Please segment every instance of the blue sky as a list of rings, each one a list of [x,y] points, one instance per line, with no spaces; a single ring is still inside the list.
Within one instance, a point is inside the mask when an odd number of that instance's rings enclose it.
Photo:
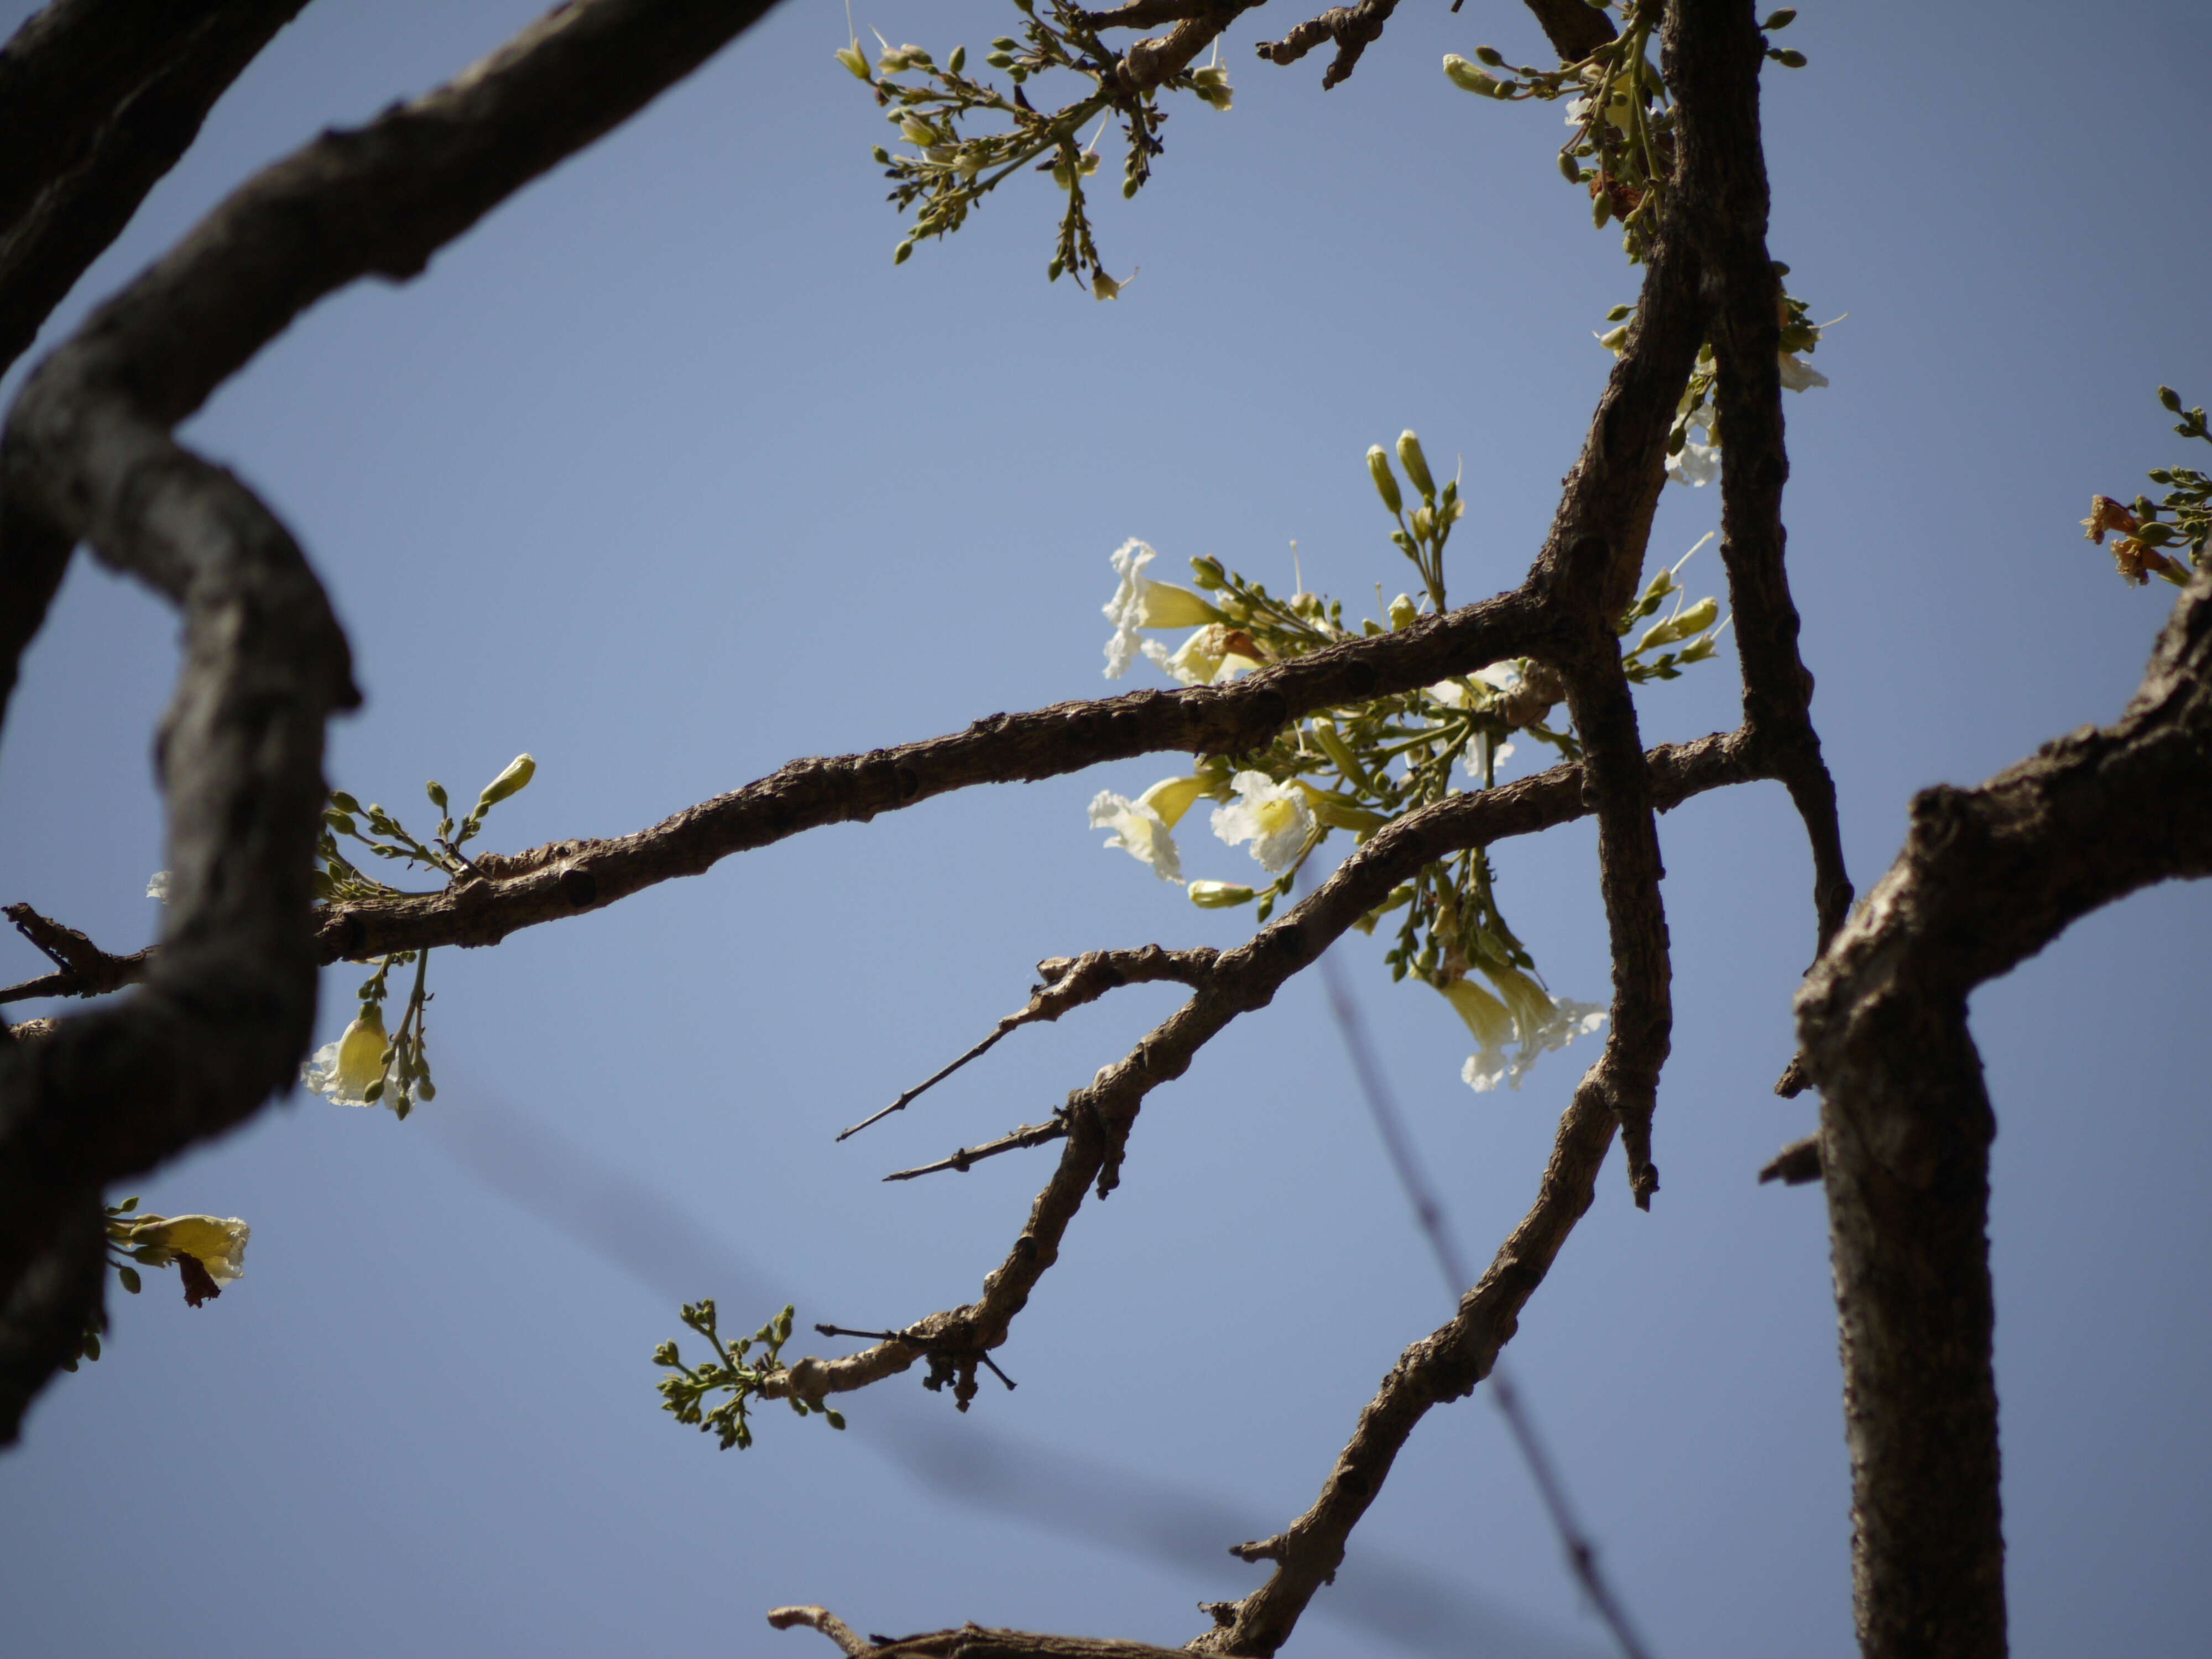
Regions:
[[[1018,1006],[1042,957],[1240,938],[1241,914],[1199,912],[1122,855],[1102,852],[1083,808],[1101,787],[1135,793],[1173,757],[936,802],[811,835],[567,924],[431,962],[440,1097],[405,1123],[297,1096],[143,1188],[147,1206],[254,1224],[246,1278],[216,1305],[118,1297],[107,1357],[51,1390],[0,1474],[0,1602],[32,1656],[151,1644],[182,1658],[771,1645],[770,1606],[818,1601],[889,1633],[968,1620],[1181,1644],[1257,1578],[1225,1546],[1285,1524],[1309,1502],[1376,1381],[1446,1311],[1314,982],[1240,1024],[1146,1108],[1122,1186],[1079,1219],[1000,1358],[1020,1385],[959,1417],[909,1376],[846,1402],[853,1431],[771,1414],[753,1451],[725,1455],[657,1411],[648,1354],[705,1293],[747,1325],[794,1300],[803,1325],[900,1323],[969,1297],[1018,1228],[1050,1152],[884,1187],[878,1177],[1036,1120],[1175,1005],[1164,987],[1017,1035],[984,1061],[865,1137],[830,1139]],[[1453,542],[1453,593],[1516,582],[1541,536],[1610,361],[1590,337],[1636,276],[1553,172],[1555,108],[1495,107],[1455,91],[1443,52],[1542,45],[1503,0],[1405,9],[1357,75],[1325,95],[1318,66],[1254,61],[1273,6],[1238,27],[1228,51],[1237,106],[1177,109],[1154,185],[1100,213],[1108,264],[1138,274],[1113,305],[1047,284],[1055,192],[1012,185],[953,240],[893,269],[866,94],[831,60],[842,7],[797,0],[592,152],[525,191],[403,288],[364,284],[301,320],[186,428],[298,533],[332,590],[369,702],[332,736],[333,781],[406,815],[424,778],[459,793],[528,749],[532,787],[493,818],[495,848],[623,831],[805,756],[955,730],[979,715],[1099,693],[1108,553],[1128,536],[1360,603],[1407,586],[1359,461],[1412,425],[1431,457],[1464,457],[1469,516]],[[2122,587],[2075,520],[2187,456],[2153,398],[2161,380],[2212,403],[2203,324],[2207,232],[2172,157],[2201,112],[2212,26],[2197,7],[1808,6],[1789,35],[1810,66],[1769,77],[1772,247],[1822,319],[1847,313],[1818,353],[1832,387],[1791,399],[1788,517],[1816,712],[1867,886],[1893,856],[1910,796],[2117,714],[2167,603]],[[1510,1354],[1622,1594],[1662,1655],[1850,1652],[1847,1484],[1820,1197],[1753,1184],[1811,1103],[1770,1094],[1791,1045],[1789,1001],[1813,946],[1809,861],[1778,789],[1706,797],[1663,820],[1678,1024],[1657,1122],[1663,1189],[1649,1216],[1630,1206],[1617,1157]],[[2194,1652],[2211,1617],[2201,890],[2168,889],[2090,919],[1974,1002],[1999,1121],[1992,1232],[2015,1651]],[[176,667],[172,617],[80,559],[27,667],[0,748],[4,890],[114,950],[151,938],[161,854],[149,736]],[[1496,1414],[1481,1397],[1433,1413],[1290,1652],[1603,1651]],[[497,45],[527,3],[316,0],[215,111],[197,148],[49,328],[42,350],[252,169]],[[1553,1056],[1516,1094],[1470,1093],[1464,1034],[1439,999],[1389,983],[1378,939],[1341,947],[1430,1172],[1470,1254],[1485,1260],[1531,1195],[1580,1055]],[[1553,986],[1596,999],[1606,981],[1593,842],[1585,828],[1498,854],[1503,899]],[[1723,665],[1648,690],[1650,739],[1734,720]],[[1004,7],[910,3],[858,21],[980,53]],[[1715,526],[1715,492],[1670,489],[1654,534],[1669,560]],[[325,981],[326,1036],[344,1023],[357,971]],[[1182,836],[1192,873],[1249,867]],[[1686,573],[1693,594],[1718,589],[1710,550]]]

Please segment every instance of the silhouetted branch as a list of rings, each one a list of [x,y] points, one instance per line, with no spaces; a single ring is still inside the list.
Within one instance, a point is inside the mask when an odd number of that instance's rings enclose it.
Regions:
[[[185,617],[185,661],[160,746],[173,883],[161,949],[137,995],[66,1021],[44,1040],[0,1048],[0,1442],[15,1437],[24,1407],[67,1354],[57,1333],[82,1330],[97,1312],[100,1278],[45,1273],[62,1240],[98,1218],[100,1189],[241,1121],[294,1077],[313,1029],[318,957],[311,929],[309,871],[325,793],[320,763],[326,716],[356,703],[345,640],[290,533],[241,482],[173,441],[168,431],[314,301],[366,274],[404,280],[504,198],[642,106],[766,10],[764,0],[585,0],[556,11],[453,82],[354,131],[330,131],[247,183],[86,325],[30,378],[0,437],[0,596],[16,606],[0,629],[0,688],[9,688],[75,540],[171,599]]]
[[[31,16],[0,51],[0,374],[27,349],[53,308],[127,223],[144,198],[194,141],[209,109],[273,35],[305,6],[306,0],[56,0]]]
[[[0,1004],[42,997],[88,997],[102,994],[143,979],[152,957],[149,949],[124,957],[102,951],[86,934],[44,917],[27,903],[15,903],[0,909],[29,942],[56,963],[58,971],[0,990]]]

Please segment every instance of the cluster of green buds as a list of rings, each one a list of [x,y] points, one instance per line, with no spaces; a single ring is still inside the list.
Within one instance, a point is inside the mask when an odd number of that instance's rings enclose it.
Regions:
[[[1291,891],[1306,861],[1339,830],[1360,843],[1394,821],[1462,788],[1491,788],[1517,736],[1549,746],[1570,759],[1581,752],[1571,731],[1550,724],[1565,688],[1548,665],[1528,659],[1502,662],[1427,687],[1320,710],[1287,728],[1256,754],[1207,757],[1186,777],[1163,780],[1134,799],[1103,790],[1090,807],[1092,825],[1115,831],[1106,845],[1127,851],[1167,880],[1183,880],[1174,829],[1201,799],[1213,800],[1212,832],[1231,846],[1245,846],[1272,879],[1264,884],[1193,879],[1183,884],[1192,902],[1210,909],[1256,902],[1261,921]],[[1465,508],[1457,478],[1439,487],[1416,434],[1407,431],[1395,446],[1397,466],[1382,445],[1367,452],[1369,476],[1395,526],[1390,540],[1420,574],[1426,598],[1401,593],[1382,606],[1384,616],[1347,623],[1342,602],[1301,590],[1285,599],[1208,556],[1191,560],[1194,589],[1152,581],[1141,573],[1152,551],[1136,543],[1115,556],[1123,589],[1106,608],[1120,630],[1108,648],[1110,674],[1141,653],[1182,684],[1214,683],[1358,637],[1401,631],[1443,605],[1444,542]],[[1388,961],[1395,978],[1415,977],[1444,993],[1484,1046],[1476,1087],[1510,1076],[1594,1011],[1553,1000],[1500,908],[1487,853],[1476,848],[1424,867],[1358,924],[1371,934],[1385,916],[1402,912]],[[1677,565],[1659,571],[1618,622],[1627,674],[1637,683],[1668,679],[1715,653],[1719,604],[1711,597],[1689,601]],[[1121,637],[1145,629],[1191,629],[1179,647]],[[1524,1057],[1509,1065],[1499,1057],[1502,1031],[1519,1037]]]
[[[886,198],[913,221],[894,252],[895,264],[909,258],[918,240],[951,235],[998,185],[1024,167],[1049,174],[1067,197],[1048,276],[1072,274],[1099,300],[1117,297],[1122,284],[1107,275],[1100,261],[1085,194],[1085,182],[1099,167],[1097,143],[1109,121],[1119,118],[1127,140],[1121,192],[1132,198],[1149,179],[1152,158],[1162,152],[1158,92],[1187,91],[1218,112],[1233,103],[1226,70],[1217,63],[1178,71],[1139,93],[1126,90],[1121,56],[1100,40],[1089,13],[1063,0],[1014,0],[1024,18],[1020,36],[994,39],[983,63],[1006,76],[1005,85],[969,74],[965,47],[954,47],[941,64],[918,45],[892,46],[878,36],[883,50],[872,64],[857,39],[835,54],[846,69],[867,85],[909,151],[876,147],[873,157],[893,186]],[[1078,82],[1066,101],[1041,111],[1030,100],[1028,84],[1058,70]],[[1100,130],[1086,147],[1080,135],[1095,118]]]
[[[427,951],[385,954],[357,991],[358,1013],[339,1038],[318,1052],[301,1073],[305,1086],[341,1104],[384,1104],[403,1121],[416,1102],[434,1100],[436,1091],[427,1054]],[[349,837],[378,858],[435,870],[450,881],[478,875],[463,848],[480,833],[489,811],[529,786],[536,771],[535,759],[526,753],[518,756],[481,790],[472,808],[456,822],[445,787],[434,780],[425,785],[427,798],[441,816],[428,842],[417,838],[379,804],[365,807],[344,790],[331,793],[319,847],[323,866],[315,872],[316,893],[326,902],[371,900],[395,896],[401,890],[367,876],[340,848],[338,836]],[[385,1011],[392,969],[412,966],[412,981],[397,1030],[388,1030]]]
[[[720,1449],[750,1449],[753,1440],[747,1406],[772,1379],[788,1376],[779,1357],[793,1328],[794,1309],[788,1305],[750,1337],[726,1344],[718,1335],[716,1304],[711,1298],[681,1308],[682,1322],[708,1341],[710,1355],[696,1367],[684,1363],[676,1340],[665,1341],[653,1352],[653,1364],[673,1370],[657,1384],[665,1409],[679,1422],[716,1435]],[[810,1402],[793,1392],[784,1396],[797,1415],[819,1414],[836,1431],[847,1426],[842,1413],[816,1401]],[[718,1392],[729,1397],[708,1410],[705,1401]],[[757,1357],[748,1358],[757,1344],[762,1350]]]
[[[1618,33],[1583,59],[1553,69],[1510,64],[1494,47],[1477,46],[1474,62],[1455,53],[1443,58],[1443,71],[1455,86],[1496,101],[1551,100],[1569,96],[1567,120],[1571,134],[1559,153],[1559,172],[1567,181],[1587,190],[1596,228],[1617,220],[1622,227],[1624,252],[1632,264],[1646,258],[1656,234],[1675,156],[1674,113],[1649,49],[1664,8],[1657,0],[1591,0],[1597,9],[1619,13]],[[1767,57],[1788,68],[1803,67],[1806,58],[1796,51],[1768,47]],[[1797,14],[1786,8],[1769,15],[1760,27],[1770,33],[1787,27]]]
[[[2132,584],[2145,585],[2154,574],[2176,586],[2186,586],[2193,573],[2206,567],[2208,539],[2212,539],[2212,477],[2197,469],[2173,466],[2151,469],[2147,476],[2152,482],[2167,486],[2166,494],[2156,502],[2140,494],[2130,505],[2101,495],[2094,497],[2090,516],[2082,521],[2087,537],[2102,545],[2106,533],[2118,532],[2112,549],[2119,574]],[[2165,410],[2182,417],[2173,428],[2179,436],[2212,441],[2203,407],[2184,409],[2179,394],[2169,386],[2160,386],[2157,394]],[[2186,554],[2185,565],[2174,553]]]

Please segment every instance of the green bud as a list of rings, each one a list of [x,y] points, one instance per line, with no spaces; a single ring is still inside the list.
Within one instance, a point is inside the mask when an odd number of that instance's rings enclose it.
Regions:
[[[1218,561],[1210,556],[1197,556],[1190,560],[1194,582],[1200,588],[1208,591],[1217,591],[1224,586],[1224,575],[1223,568]]]
[[[1018,49],[1019,43],[1012,38],[1001,35],[992,40],[991,45],[998,52],[1012,52]]]
[[[124,1266],[118,1267],[118,1279],[126,1291],[134,1295],[140,1293],[142,1287],[142,1279],[134,1267]]]
[[[357,800],[348,793],[342,791],[332,791],[330,797],[332,805],[341,811],[351,814],[356,814],[362,811]]]
[[[1618,323],[1626,320],[1633,312],[1633,306],[1626,304],[1613,306],[1606,314],[1606,319],[1610,322]]]
[[[442,785],[435,781],[430,781],[426,785],[426,793],[430,801],[442,813],[448,809],[448,799],[447,792]]]
[[[1380,445],[1374,445],[1367,453],[1367,463],[1376,490],[1386,507],[1395,515],[1403,510],[1402,496],[1397,482],[1390,469],[1387,454]]]
[[[873,148],[872,154],[872,158],[878,166],[888,166],[891,159],[888,150],[884,147],[879,145]]]
[[[991,67],[1001,70],[1011,69],[1013,60],[1010,53],[1001,49],[988,54],[985,61]]]
[[[1611,213],[1611,204],[1608,193],[1601,190],[1593,198],[1592,214],[1594,228],[1603,228]]]
[[[1410,428],[1401,432],[1396,447],[1399,459],[1411,482],[1425,497],[1434,498],[1436,489],[1417,434]]]
[[[1048,281],[1056,282],[1064,272],[1065,264],[1062,258],[1056,257],[1048,264]]]
[[[1805,67],[1808,60],[1804,54],[1793,49],[1771,50],[1767,55],[1787,68],[1796,69]]]
[[[1139,180],[1134,177],[1125,178],[1121,189],[1121,193],[1125,199],[1133,199],[1139,190]]]
[[[325,811],[323,816],[325,823],[330,828],[341,833],[350,835],[358,834],[354,819],[347,814],[332,811]]]
[[[911,256],[914,251],[914,243],[910,239],[901,241],[895,249],[894,257],[894,266],[903,264]]]
[[[1194,880],[1189,883],[1187,890],[1192,903],[1206,908],[1230,908],[1249,902],[1255,896],[1255,890],[1246,885],[1208,880]]]
[[[380,1077],[368,1085],[363,1091],[363,1099],[373,1102],[380,1098],[384,1087],[384,1080]]]
[[[1559,155],[1559,167],[1563,177],[1571,184],[1582,183],[1582,173],[1576,156],[1563,149]]]
[[[842,1414],[836,1410],[824,1407],[823,1413],[829,1425],[833,1430],[842,1431],[846,1428],[846,1420]]]
[[[947,65],[949,72],[957,75],[963,70],[966,59],[966,51],[963,45],[954,47],[949,57]]]
[[[2182,412],[2182,403],[2179,396],[2171,386],[2160,386],[2158,389],[2159,400],[2168,411],[2177,414]]]
[[[1505,86],[1458,54],[1446,54],[1443,60],[1443,71],[1455,86],[1479,95],[1494,99],[1504,97]]]
[[[1493,68],[1504,67],[1505,61],[1502,54],[1492,47],[1486,45],[1476,47],[1475,58],[1485,65]]]
[[[1796,19],[1797,13],[1795,9],[1785,8],[1776,11],[1769,15],[1760,26],[1764,31],[1778,31],[1787,27]]]

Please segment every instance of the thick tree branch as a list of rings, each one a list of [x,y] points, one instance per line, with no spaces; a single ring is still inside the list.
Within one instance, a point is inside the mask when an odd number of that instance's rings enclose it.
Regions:
[[[320,761],[326,715],[356,702],[344,641],[306,560],[287,531],[243,483],[174,443],[168,430],[316,299],[366,274],[405,278],[506,196],[623,119],[763,14],[766,0],[587,0],[557,10],[453,82],[354,131],[330,131],[236,191],[172,252],[100,311],[33,376],[0,436],[0,592],[41,599],[74,539],[171,598],[185,614],[185,665],[161,739],[173,889],[161,952],[142,991],[125,1003],[63,1022],[48,1038],[0,1050],[0,1304],[10,1321],[0,1352],[16,1364],[0,1384],[0,1437],[15,1438],[22,1407],[65,1354],[40,1337],[94,1311],[39,1300],[82,1289],[38,1272],[87,1195],[241,1121],[293,1077],[311,1032],[317,977],[307,875],[325,794]],[[0,684],[11,684],[38,615],[14,617],[0,642]]]
[[[1968,993],[2035,953],[2079,917],[2138,888],[2171,878],[2212,875],[2212,577],[2199,576],[2176,606],[2137,693],[2115,725],[2070,733],[1974,789],[1931,788],[1915,799],[1906,847],[1814,968],[1797,1004],[1810,1080],[1823,1092],[1820,1153],[1827,1195],[1845,1378],[1845,1419],[1853,1472],[1855,1589],[1861,1647],[1869,1658],[2002,1655],[2006,1650],[1996,1407],[1991,1359],[1992,1301],[1986,1237],[1988,1148],[1996,1124],[1966,1018]]]
[[[1420,622],[1407,632],[1347,642],[1263,671],[1232,684],[1135,693],[981,720],[962,732],[859,755],[796,760],[769,776],[623,838],[556,842],[512,856],[478,855],[487,881],[464,880],[434,896],[329,906],[319,926],[325,961],[446,945],[490,945],[520,928],[600,908],[663,880],[702,873],[723,858],[832,823],[860,821],[975,784],[1034,781],[1158,750],[1237,755],[1263,747],[1285,724],[1320,709],[1410,690],[1537,647],[1547,636],[1545,613],[1524,590]]]
[[[44,321],[90,264],[115,240],[148,193],[194,141],[209,109],[274,34],[305,6],[306,0],[56,0],[27,21],[0,52],[0,129],[10,136],[0,150],[0,374],[29,346]]]

